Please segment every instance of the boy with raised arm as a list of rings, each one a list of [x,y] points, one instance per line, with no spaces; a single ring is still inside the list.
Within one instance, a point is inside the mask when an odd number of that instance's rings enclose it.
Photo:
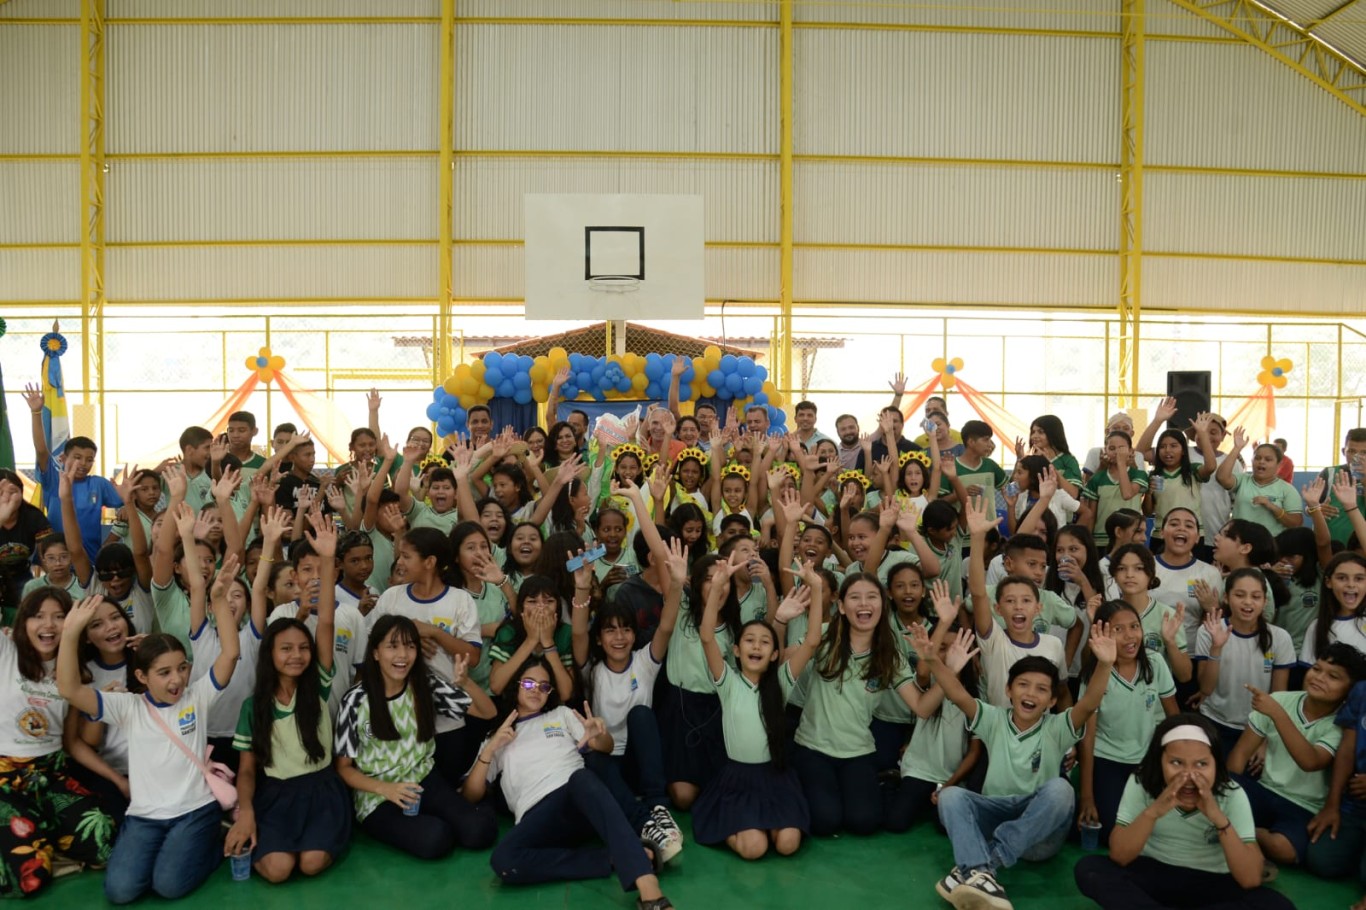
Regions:
[[[1084,736],[1086,724],[1099,707],[1116,657],[1116,647],[1108,628],[1099,622],[1092,632],[1089,644],[1098,662],[1085,692],[1074,708],[1058,714],[1049,713],[1066,688],[1053,663],[1038,656],[1025,657],[1009,667],[1008,708],[986,703],[970,696],[951,667],[976,651],[968,651],[972,635],[963,630],[951,647],[947,666],[922,626],[911,627],[912,646],[948,700],[966,714],[969,731],[982,741],[990,759],[981,795],[958,786],[943,788],[938,797],[939,815],[953,845],[955,867],[936,884],[936,891],[958,910],[1012,910],[1012,905],[996,877],[997,871],[1022,859],[1034,862],[1047,860],[1057,854],[1074,821],[1075,795],[1068,780],[1059,774],[1065,754]],[[951,621],[958,611],[943,586],[934,586],[934,606],[942,624]]]

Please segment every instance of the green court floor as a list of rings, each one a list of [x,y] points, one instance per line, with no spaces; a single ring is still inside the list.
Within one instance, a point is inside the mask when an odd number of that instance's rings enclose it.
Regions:
[[[949,842],[927,822],[904,835],[884,834],[869,838],[843,837],[808,841],[794,858],[771,856],[749,864],[727,851],[705,848],[690,842],[663,880],[664,891],[681,910],[844,908],[903,907],[948,908],[933,890],[934,880],[952,865]],[[633,908],[635,899],[622,893],[614,880],[515,888],[499,885],[487,864],[488,853],[457,853],[442,861],[421,862],[359,835],[349,854],[334,868],[314,880],[295,879],[274,887],[255,877],[248,883],[233,883],[226,862],[202,889],[180,902],[188,906],[232,910],[297,910],[316,907],[331,910],[452,910],[550,908]],[[1042,865],[1021,864],[1000,876],[1018,910],[1079,910],[1096,907],[1076,891],[1071,868],[1082,853],[1071,844],[1059,856]],[[1289,896],[1300,910],[1346,910],[1360,895],[1353,883],[1322,881],[1293,870],[1283,870],[1275,887]],[[99,873],[85,873],[59,880],[38,903],[64,908],[105,906]],[[686,820],[679,818],[686,833],[691,828]],[[145,903],[167,905],[154,898]]]

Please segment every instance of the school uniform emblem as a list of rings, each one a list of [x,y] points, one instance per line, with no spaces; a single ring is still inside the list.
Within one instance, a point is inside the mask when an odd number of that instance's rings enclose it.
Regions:
[[[179,730],[182,736],[187,736],[193,733],[197,727],[197,715],[194,705],[186,706],[179,714],[178,717]]]
[[[558,722],[549,722],[544,724],[542,728],[543,734],[546,738],[562,738],[567,736],[567,735],[562,723]]]
[[[17,720],[18,729],[23,735],[36,739],[41,739],[47,737],[49,729],[47,717],[40,711],[31,708],[21,713]]]
[[[334,647],[337,652],[344,653],[349,653],[349,648],[353,634],[348,630],[340,629],[337,630]]]
[[[1154,632],[1150,632],[1145,635],[1145,646],[1148,650],[1157,651],[1163,650],[1163,643],[1160,635]]]

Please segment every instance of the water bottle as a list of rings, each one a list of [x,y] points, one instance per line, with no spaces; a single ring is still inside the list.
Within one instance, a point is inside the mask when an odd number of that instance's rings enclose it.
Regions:
[[[937,424],[932,420],[926,420],[922,425],[927,435],[934,435],[937,430]]]
[[[1163,492],[1165,484],[1165,478],[1160,474],[1154,474],[1151,480],[1150,489],[1154,494],[1159,494]]]
[[[1020,491],[1019,485],[1016,482],[1012,481],[1005,486],[1005,492],[1008,497],[1015,497],[1019,495]]]

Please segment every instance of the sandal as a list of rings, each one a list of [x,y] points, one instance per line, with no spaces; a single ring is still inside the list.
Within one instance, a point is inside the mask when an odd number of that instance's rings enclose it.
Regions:
[[[638,910],[671,910],[674,906],[667,897],[661,896],[661,897],[648,901],[638,898],[636,905]]]

